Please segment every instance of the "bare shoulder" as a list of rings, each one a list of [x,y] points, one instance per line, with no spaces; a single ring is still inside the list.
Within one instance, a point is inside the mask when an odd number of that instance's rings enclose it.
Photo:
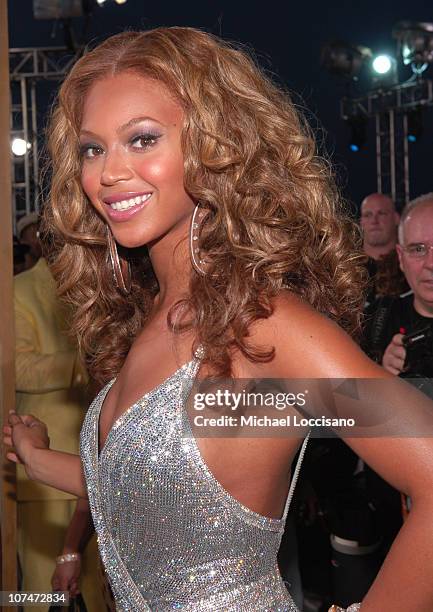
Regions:
[[[275,357],[268,367],[271,371],[267,375],[275,377],[372,377],[385,377],[384,371],[367,357],[345,331],[329,318],[316,311],[313,307],[291,292],[285,291],[274,299],[274,312],[268,319],[258,321],[251,331],[251,341],[259,346],[275,348]]]
[[[401,423],[414,423],[416,419],[426,418],[431,426],[431,404],[428,399],[403,381],[390,374],[369,359],[356,344],[338,325],[293,294],[285,291],[274,300],[274,313],[268,319],[258,321],[252,326],[248,340],[258,347],[275,350],[275,356],[269,363],[247,364],[245,357],[236,364],[242,366],[241,373],[245,376],[262,376],[266,378],[297,379],[320,378],[385,378],[396,384],[376,388],[373,407],[380,405],[392,411],[395,430],[388,436],[346,437],[345,440],[353,450],[381,476],[399,490],[408,493],[413,499],[431,495],[433,476],[432,470],[433,444],[432,438],[401,437]],[[363,416],[370,405],[368,396],[367,403],[356,400],[355,404],[346,403],[345,410],[354,410],[349,416]],[[293,452],[292,439],[287,439],[285,450],[291,458]],[[401,463],[401,456],[408,457],[408,461]],[[273,449],[274,438],[268,446]],[[430,406],[424,408],[426,401]],[[333,404],[328,407],[334,411]],[[329,396],[323,396],[326,402]],[[424,431],[421,426],[417,431]]]

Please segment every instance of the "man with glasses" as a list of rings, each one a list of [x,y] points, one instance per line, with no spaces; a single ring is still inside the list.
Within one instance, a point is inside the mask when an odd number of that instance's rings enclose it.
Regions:
[[[388,320],[382,333],[384,347],[382,364],[390,373],[408,377],[433,376],[433,211],[433,192],[419,197],[408,204],[403,211],[399,226],[397,251],[400,265],[411,290],[393,301],[389,308]]]

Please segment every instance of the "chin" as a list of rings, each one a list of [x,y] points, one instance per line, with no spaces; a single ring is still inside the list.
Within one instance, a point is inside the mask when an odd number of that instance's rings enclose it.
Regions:
[[[127,229],[126,226],[124,230],[119,231],[118,228],[113,229],[113,235],[117,243],[122,247],[130,249],[137,248],[145,246],[151,242],[155,239],[154,233],[150,232],[143,231],[139,231],[135,228],[131,228]]]
[[[136,249],[145,247],[148,245],[148,241],[144,240],[140,240],[126,239],[122,240],[116,239],[116,241],[120,247],[122,247],[128,249]]]

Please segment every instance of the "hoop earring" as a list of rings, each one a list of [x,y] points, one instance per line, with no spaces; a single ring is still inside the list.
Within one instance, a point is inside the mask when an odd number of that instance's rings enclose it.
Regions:
[[[196,222],[197,217],[203,217],[203,211],[199,211],[201,204],[200,202],[197,202],[194,211],[192,215],[190,229],[190,240],[189,244],[190,248],[190,256],[192,264],[194,268],[200,275],[205,276],[206,272],[202,265],[207,263],[199,257],[200,249],[198,245],[199,237],[198,233],[199,227],[198,219]]]
[[[108,225],[106,226],[107,232],[107,236],[108,256],[111,264],[114,282],[117,288],[123,296],[127,296],[131,290],[131,272],[130,263],[127,261],[119,258],[116,242]]]

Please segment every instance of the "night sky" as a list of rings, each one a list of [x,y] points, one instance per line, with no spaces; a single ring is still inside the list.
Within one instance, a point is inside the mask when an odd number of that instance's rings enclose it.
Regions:
[[[287,1],[227,1],[205,0],[184,2],[129,0],[123,5],[117,5],[111,0],[102,7],[95,7],[93,15],[89,20],[86,41],[99,41],[126,28],[133,29],[151,28],[163,25],[183,25],[197,27],[253,48],[263,66],[274,75],[275,79],[296,94],[297,103],[302,99],[310,120],[333,162],[340,185],[346,197],[357,203],[368,193],[376,190],[374,131],[370,129],[367,146],[356,154],[348,150],[349,129],[339,117],[339,95],[342,87],[319,66],[320,50],[324,42],[337,38],[368,46],[375,52],[383,51],[395,54],[396,44],[391,35],[393,25],[400,20],[433,21],[433,2],[426,0],[411,2],[404,0],[325,1],[315,0],[293,2]],[[52,21],[34,21],[32,10],[32,0],[9,0],[10,47],[27,47],[63,45],[63,29]],[[433,106],[427,114],[422,138],[411,146],[411,197],[433,190],[432,154]],[[83,30],[84,19],[73,19],[75,33],[80,37]],[[410,76],[408,69],[401,66],[400,81]],[[433,78],[433,65],[425,75]]]

